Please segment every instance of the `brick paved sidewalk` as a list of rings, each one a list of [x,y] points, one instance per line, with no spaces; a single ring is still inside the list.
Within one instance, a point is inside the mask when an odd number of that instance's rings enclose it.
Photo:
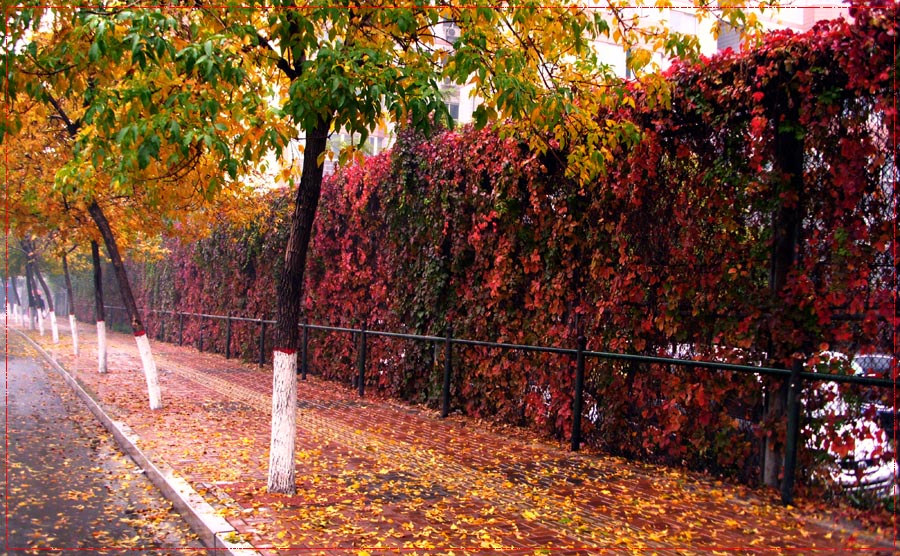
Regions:
[[[96,373],[95,329],[83,323],[79,328],[82,355],[74,358],[66,329],[60,345],[29,331],[115,418],[127,423],[140,438],[138,445],[153,461],[165,462],[221,511],[242,537],[264,554],[700,554],[892,554],[893,535],[842,528],[801,508],[784,509],[741,488],[698,475],[611,458],[579,454],[518,434],[497,434],[465,418],[438,419],[436,413],[380,400],[360,399],[353,390],[313,378],[299,384],[297,496],[266,494],[271,383],[271,370],[159,342],[152,343],[160,372],[164,409],[150,412],[136,346],[131,335],[110,334],[109,374]]]

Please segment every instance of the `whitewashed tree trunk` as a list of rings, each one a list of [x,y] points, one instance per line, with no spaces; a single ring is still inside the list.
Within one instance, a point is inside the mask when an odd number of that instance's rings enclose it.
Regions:
[[[96,224],[102,236],[116,275],[122,302],[127,312],[140,354],[148,388],[148,395],[150,408],[156,410],[162,407],[158,374],[144,326],[132,292],[126,269],[111,227],[102,209],[95,199],[87,209]],[[92,256],[95,261],[95,269],[100,269],[99,258],[99,247],[96,242],[92,242]],[[100,283],[100,271],[95,270],[95,285]],[[98,295],[98,315],[102,313],[102,301]],[[101,292],[99,285],[94,287],[96,292]]]
[[[74,355],[77,357],[79,354],[77,323],[74,306],[75,297],[73,291],[70,274],[67,261],[67,256],[63,252],[61,259],[65,285],[66,301],[66,306],[69,319],[70,329],[72,337]]]
[[[296,489],[294,455],[295,447],[297,399],[297,384],[296,380],[297,360],[297,352],[275,350],[273,357],[272,428],[271,433],[268,484],[268,492],[287,493],[295,493]]]
[[[37,309],[37,318],[40,336],[44,336],[45,332],[43,313],[41,309]]]
[[[105,321],[97,321],[98,349],[98,369],[99,373],[106,373],[108,369],[107,364],[107,351],[106,332]]]
[[[49,318],[51,326],[51,330],[52,338],[54,344],[58,344],[60,340],[59,336],[59,332],[57,320],[56,316],[55,311],[49,311]]]
[[[77,324],[76,318],[74,314],[69,314],[69,320],[72,338],[73,344],[73,351],[75,356],[79,355],[78,337]]]
[[[149,341],[145,333],[135,334],[135,339],[141,358],[144,372],[148,388],[150,410],[162,409],[161,392],[157,368],[152,353]]]

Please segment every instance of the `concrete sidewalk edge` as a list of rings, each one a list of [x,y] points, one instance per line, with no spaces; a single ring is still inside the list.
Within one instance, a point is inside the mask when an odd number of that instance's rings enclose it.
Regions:
[[[135,461],[149,479],[173,505],[206,546],[217,555],[225,554],[237,556],[262,556],[253,546],[245,542],[235,543],[225,539],[230,536],[239,534],[237,530],[214,510],[184,479],[176,475],[172,469],[164,464],[157,466],[143,453],[137,445],[139,438],[126,424],[112,419],[104,410],[52,356],[27,335],[18,330],[13,330],[35,348],[83,401],[98,420],[113,436],[121,449]]]

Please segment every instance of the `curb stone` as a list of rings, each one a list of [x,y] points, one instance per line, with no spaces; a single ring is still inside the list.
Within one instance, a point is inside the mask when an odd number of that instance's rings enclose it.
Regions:
[[[112,419],[104,410],[53,357],[31,338],[17,330],[12,330],[28,342],[51,366],[65,381],[85,404],[103,426],[112,434],[120,448],[134,460],[148,478],[172,504],[208,548],[211,554],[220,555],[225,554],[235,556],[262,556],[251,544],[244,542],[229,542],[228,538],[239,533],[228,521],[216,513],[213,507],[207,502],[182,478],[176,475],[173,469],[164,463],[154,464],[138,447],[139,438],[126,423]]]

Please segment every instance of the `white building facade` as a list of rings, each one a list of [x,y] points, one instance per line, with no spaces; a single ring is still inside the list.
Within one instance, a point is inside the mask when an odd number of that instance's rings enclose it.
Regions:
[[[696,37],[699,43],[701,54],[708,56],[729,48],[736,50],[742,48],[739,30],[725,28],[718,34],[714,33],[715,12],[702,16],[691,2],[676,2],[671,2],[671,7],[659,8],[653,7],[625,8],[620,14],[638,20],[643,27],[664,26],[672,31]],[[781,0],[779,9],[745,10],[747,16],[759,22],[766,31],[789,29],[801,33],[810,29],[817,21],[842,17],[849,19],[849,7],[841,0]],[[356,144],[364,155],[376,155],[392,146],[394,138],[392,125],[384,125],[372,130],[364,145],[358,146],[359,138],[342,131],[334,133],[331,140],[332,159],[326,159],[325,174],[334,172],[338,154],[343,147]],[[478,99],[473,93],[473,87],[469,85],[458,85],[448,80],[441,84],[450,115],[458,125],[471,122]],[[610,39],[594,41],[594,47],[600,60],[610,66],[619,77],[630,78],[626,65],[628,52],[620,45]],[[445,21],[437,24],[434,30],[438,42],[447,47],[451,46],[459,35],[459,28],[453,22]],[[650,71],[666,69],[670,62],[662,53],[656,52],[651,60]],[[293,153],[288,162],[299,168],[302,155],[299,149],[290,149]]]

